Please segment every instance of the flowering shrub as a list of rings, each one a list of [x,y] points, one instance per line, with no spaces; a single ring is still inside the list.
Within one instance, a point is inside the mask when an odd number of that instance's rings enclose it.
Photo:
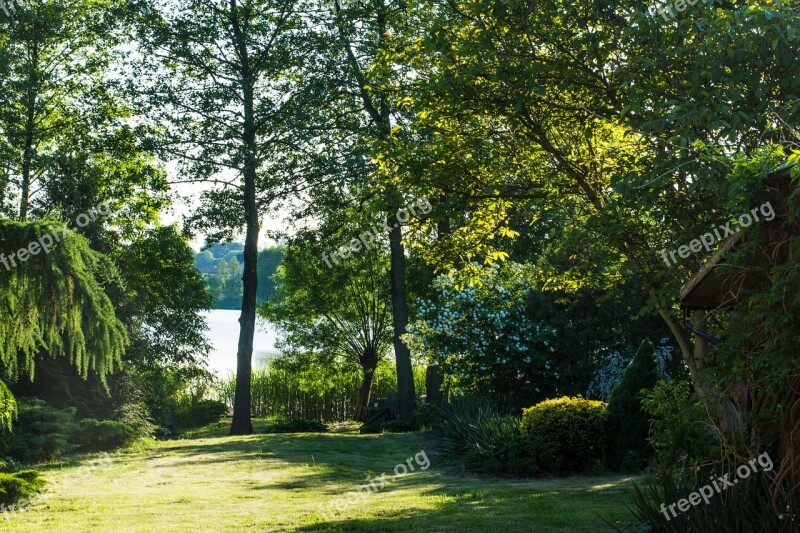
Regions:
[[[586,392],[587,397],[596,398],[607,402],[614,387],[621,382],[626,368],[633,359],[632,350],[626,348],[621,351],[615,350],[608,353],[604,356],[602,365],[595,372]],[[667,364],[672,360],[674,347],[667,344],[669,339],[665,338],[661,340],[661,345],[655,348],[658,367],[659,377],[669,384],[673,381],[666,371]]]
[[[530,405],[531,399],[538,399],[557,393],[559,376],[554,359],[553,341],[557,332],[547,324],[531,322],[528,304],[531,289],[530,272],[525,266],[508,262],[501,267],[495,265],[488,274],[482,276],[477,285],[459,288],[451,276],[440,276],[435,281],[436,301],[426,300],[419,302],[419,320],[410,326],[405,340],[417,356],[426,356],[437,362],[451,384],[465,392],[475,392],[492,397],[502,404]]]

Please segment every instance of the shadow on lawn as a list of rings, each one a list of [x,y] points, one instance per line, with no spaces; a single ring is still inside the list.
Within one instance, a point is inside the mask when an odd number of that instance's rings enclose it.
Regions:
[[[290,478],[251,485],[253,491],[281,490],[311,492],[317,496],[319,507],[307,509],[305,520],[309,523],[296,531],[403,531],[411,529],[430,531],[580,531],[613,531],[603,520],[609,520],[621,528],[626,526],[630,516],[625,508],[629,492],[630,478],[614,477],[516,480],[488,479],[447,475],[437,462],[430,436],[421,433],[370,435],[346,433],[306,434],[268,434],[258,433],[244,437],[228,437],[226,426],[220,425],[193,434],[159,448],[160,455],[180,458],[183,464],[218,464],[228,462],[251,464],[254,469],[277,469],[282,463],[305,468],[294,469]],[[371,476],[392,475],[394,467],[424,448],[431,462],[431,469],[398,478],[378,493],[345,508],[345,512],[334,518],[321,515],[323,507],[357,490]],[[414,508],[423,498],[428,508]],[[382,510],[369,513],[372,506]]]
[[[286,488],[292,490],[302,489],[336,493],[341,492],[341,483],[361,485],[368,476],[377,476],[385,472],[390,474],[395,466],[423,449],[432,449],[429,437],[423,434],[403,434],[361,435],[353,433],[332,433],[272,434],[258,433],[242,437],[231,437],[221,432],[222,427],[216,427],[211,430],[198,432],[159,447],[157,459],[168,456],[180,458],[183,465],[218,465],[230,462],[249,463],[255,468],[269,469],[271,464],[282,463],[311,467],[297,472],[295,479],[282,483],[276,483],[254,489]],[[326,485],[331,486],[331,491],[326,491]]]
[[[547,533],[552,532],[574,532],[627,531],[633,526],[631,517],[619,495],[575,491],[539,493],[528,493],[511,489],[494,491],[492,487],[463,491],[454,486],[441,485],[419,493],[425,496],[434,496],[439,503],[432,509],[403,508],[399,505],[391,510],[382,510],[375,516],[352,516],[360,514],[361,509],[355,506],[348,508],[339,518],[329,519],[320,515],[319,520],[295,531],[406,531],[410,530],[431,531],[477,532],[490,531]],[[367,508],[370,504],[369,497],[364,504]]]

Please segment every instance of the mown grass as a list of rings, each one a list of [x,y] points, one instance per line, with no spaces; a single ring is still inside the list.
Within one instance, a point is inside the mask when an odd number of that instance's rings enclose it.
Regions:
[[[113,454],[109,465],[80,470],[80,463],[45,468],[45,476],[58,489],[29,510],[0,519],[1,530],[25,532],[60,531],[164,532],[233,531],[486,531],[589,532],[614,530],[605,521],[622,528],[630,522],[631,478],[623,476],[580,477],[561,479],[509,480],[458,475],[437,464],[434,448],[426,434],[359,435],[351,431],[322,434],[257,434],[245,437],[228,437],[225,423],[194,432],[179,440],[159,442]],[[393,482],[378,492],[368,494],[364,501],[343,507],[340,514],[324,517],[325,506],[358,489],[369,477],[384,474]],[[393,468],[424,449],[431,462],[431,468],[393,479]],[[266,423],[258,420],[255,431],[264,431]]]

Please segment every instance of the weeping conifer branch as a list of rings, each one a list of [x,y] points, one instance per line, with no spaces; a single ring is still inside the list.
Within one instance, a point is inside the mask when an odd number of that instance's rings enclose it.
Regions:
[[[35,356],[42,351],[53,357],[66,357],[85,380],[91,369],[105,385],[105,378],[120,361],[129,340],[124,326],[116,316],[113,304],[104,290],[105,285],[118,277],[116,268],[108,258],[90,248],[87,240],[57,222],[41,221],[23,223],[0,219],[0,253],[10,255],[47,235],[55,242],[48,254],[43,251],[21,263],[17,257],[15,268],[9,259],[10,271],[0,262],[0,363],[7,378],[15,379],[22,370],[33,380]],[[4,420],[0,411],[0,423]]]

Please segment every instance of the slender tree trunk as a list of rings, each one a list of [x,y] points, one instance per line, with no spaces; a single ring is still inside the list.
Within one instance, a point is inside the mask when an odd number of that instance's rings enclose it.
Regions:
[[[33,135],[35,127],[35,116],[36,92],[38,85],[38,43],[34,42],[32,53],[32,59],[31,70],[28,77],[27,108],[25,130],[25,136],[23,150],[22,173],[20,206],[19,213],[19,218],[22,222],[27,220],[29,211],[30,191],[32,176],[33,144]]]
[[[363,378],[361,388],[359,393],[355,410],[355,419],[361,422],[366,422],[367,407],[368,409],[373,380],[378,361],[377,356],[373,350],[365,352],[361,359]]]
[[[258,283],[257,268],[258,243],[260,227],[256,189],[257,162],[257,137],[254,114],[254,82],[250,70],[248,50],[237,19],[238,15],[235,10],[232,17],[234,32],[238,42],[242,66],[243,97],[244,105],[244,124],[243,145],[245,153],[244,164],[244,206],[246,225],[244,252],[243,295],[237,358],[237,375],[231,435],[245,435],[254,433],[251,418],[251,378],[253,345],[256,317],[256,299]]]
[[[410,420],[412,416],[415,402],[415,392],[410,350],[401,337],[406,331],[408,320],[408,309],[406,289],[406,260],[404,246],[402,242],[402,229],[397,219],[395,210],[388,220],[389,226],[393,228],[390,233],[390,248],[391,266],[390,270],[391,284],[391,294],[393,325],[393,342],[397,369],[398,391],[398,414],[401,419]]]
[[[405,252],[402,240],[402,229],[396,215],[398,210],[402,207],[402,195],[395,189],[388,192],[388,223],[391,229],[389,236],[391,269],[390,270],[393,329],[393,343],[397,368],[398,394],[398,409],[400,418],[408,420],[412,416],[415,403],[413,373],[411,362],[410,351],[400,337],[406,332],[408,317],[408,309],[405,284],[406,268]],[[350,44],[346,42],[345,47],[346,56],[353,72],[365,110],[369,115],[375,124],[377,137],[382,140],[388,139],[391,131],[391,114],[386,94],[379,94],[377,102],[371,94],[366,80]],[[384,50],[387,31],[387,21],[386,6],[381,3],[376,12],[377,33],[379,37],[378,50]],[[335,0],[336,13],[340,12],[339,1]]]

